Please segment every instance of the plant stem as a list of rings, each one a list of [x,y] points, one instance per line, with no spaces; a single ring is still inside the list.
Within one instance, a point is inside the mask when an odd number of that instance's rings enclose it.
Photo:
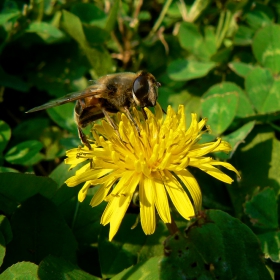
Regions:
[[[172,0],[167,0],[161,12],[159,17],[154,25],[152,29],[147,37],[148,38],[152,37],[156,32],[158,29],[164,18],[166,13],[167,13],[168,9],[172,2]]]
[[[79,208],[80,204],[78,200],[77,199],[76,204],[75,211],[73,217],[72,224],[71,225],[71,229],[74,229],[75,224]]]

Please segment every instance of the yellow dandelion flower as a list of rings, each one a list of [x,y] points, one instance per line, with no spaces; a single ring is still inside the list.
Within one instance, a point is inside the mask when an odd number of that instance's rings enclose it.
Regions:
[[[78,198],[81,203],[84,199],[90,186],[101,185],[89,204],[93,207],[98,205],[103,201],[109,202],[101,218],[101,224],[105,225],[110,224],[109,241],[113,238],[116,233],[136,191],[139,192],[140,210],[140,221],[144,232],[148,235],[154,233],[156,226],[156,211],[164,223],[171,224],[171,219],[169,203],[171,201],[179,213],[187,220],[194,216],[201,207],[202,197],[199,186],[195,178],[188,170],[187,166],[193,166],[226,183],[232,183],[232,179],[218,168],[219,165],[233,171],[239,176],[238,172],[231,164],[215,160],[205,154],[221,151],[229,152],[231,148],[229,144],[219,138],[214,142],[199,144],[198,141],[203,133],[203,129],[206,123],[206,118],[198,122],[196,114],[192,114],[192,121],[188,130],[186,127],[184,106],[179,106],[178,114],[169,106],[165,118],[162,112],[161,107],[157,104],[154,115],[149,109],[145,108],[147,119],[144,118],[143,114],[134,108],[132,112],[140,130],[140,135],[135,127],[129,120],[125,114],[118,114],[116,120],[119,136],[107,122],[103,120],[101,125],[94,124],[93,135],[95,140],[91,145],[91,151],[86,147],[73,149],[67,152],[66,164],[70,164],[71,168],[84,161],[90,160],[70,178],[65,182],[69,187],[73,187],[85,181],[85,183],[79,193]]]

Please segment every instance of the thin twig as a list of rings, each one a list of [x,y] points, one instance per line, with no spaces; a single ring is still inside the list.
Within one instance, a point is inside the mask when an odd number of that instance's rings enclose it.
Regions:
[[[148,38],[152,37],[156,32],[160,26],[168,10],[168,9],[172,2],[172,0],[167,0],[161,12],[159,17],[151,30],[148,36],[146,37]]]

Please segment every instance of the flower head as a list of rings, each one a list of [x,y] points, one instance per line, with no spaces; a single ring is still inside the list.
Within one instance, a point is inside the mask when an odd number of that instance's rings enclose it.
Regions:
[[[221,151],[229,152],[231,148],[229,144],[219,138],[214,142],[199,144],[198,141],[203,133],[203,129],[206,123],[206,118],[198,122],[196,114],[192,114],[192,120],[189,128],[186,127],[184,106],[179,106],[177,114],[169,105],[165,119],[161,108],[157,103],[154,115],[149,109],[145,108],[147,120],[142,113],[133,108],[133,115],[140,130],[140,134],[125,114],[118,113],[116,117],[116,124],[118,128],[118,134],[104,119],[101,125],[95,124],[92,131],[95,139],[91,145],[91,151],[86,147],[73,149],[67,152],[66,164],[70,164],[71,168],[84,161],[90,160],[70,178],[66,182],[69,188],[85,182],[78,196],[79,202],[84,200],[90,186],[101,185],[89,204],[94,207],[104,201],[109,202],[101,218],[101,224],[105,225],[110,223],[109,239],[111,240],[117,232],[120,225],[134,194],[138,191],[140,203],[140,221],[145,234],[151,234],[155,231],[156,223],[156,211],[164,223],[171,223],[171,219],[169,203],[171,201],[179,213],[186,219],[191,219],[201,207],[202,197],[198,182],[186,167],[191,166],[196,167],[222,181],[230,184],[233,180],[215,166],[222,166],[238,174],[238,172],[231,164],[215,160],[205,154]]]

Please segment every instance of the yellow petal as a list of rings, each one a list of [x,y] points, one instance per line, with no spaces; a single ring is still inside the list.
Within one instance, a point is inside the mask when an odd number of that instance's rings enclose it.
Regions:
[[[89,188],[91,185],[91,183],[90,182],[86,182],[82,188],[79,192],[78,194],[78,198],[79,202],[82,202],[85,198],[87,194],[87,192]]]
[[[227,153],[231,151],[232,149],[231,145],[227,142],[225,141],[221,141],[220,145],[214,149],[213,150],[212,152],[215,152],[222,151]]]
[[[111,177],[108,181],[101,186],[99,188],[91,200],[90,204],[93,208],[94,207],[98,205],[104,200],[111,188],[114,183],[115,183],[116,179],[117,178]]]
[[[240,176],[241,178],[240,174],[235,167],[230,164],[230,163],[218,161],[213,160],[210,164],[215,166],[216,165],[220,165],[228,169],[229,170],[234,171],[240,179]]]
[[[135,171],[125,171],[123,175],[120,180],[110,194],[106,199],[107,201],[114,197],[119,195],[122,194],[126,194],[131,193],[131,189],[130,191],[131,186],[133,187],[135,183],[137,185],[139,181],[139,174],[135,173]]]
[[[160,217],[164,223],[171,223],[171,219],[170,210],[169,206],[168,199],[165,188],[162,182],[156,181],[154,182],[155,192],[155,205],[157,209],[157,211]]]
[[[149,235],[154,233],[156,225],[155,208],[154,204],[155,202],[155,195],[154,191],[155,187],[154,185],[154,181],[144,176],[140,179],[139,185],[140,207],[140,214],[141,224],[145,234]]]
[[[121,179],[117,184],[114,189],[107,197],[105,200],[109,202],[103,214],[101,219],[101,223],[105,225],[109,222],[111,222],[111,217],[115,211],[113,207],[117,208],[121,206],[120,205],[116,205],[114,201],[119,200],[119,197],[124,197],[132,196],[139,182],[140,178],[140,174],[136,174],[136,176],[133,172],[129,172],[129,174],[125,173]]]
[[[111,172],[112,171],[111,169],[93,170],[91,169],[79,175],[75,175],[66,180],[65,183],[70,187],[75,186],[83,182],[93,180],[103,176],[106,174]]]
[[[155,108],[155,116],[157,120],[158,126],[160,126],[163,120],[163,112],[161,107],[159,103],[157,101]]]
[[[119,228],[125,213],[131,201],[132,197],[133,196],[125,196],[121,195],[123,196],[117,197],[117,202],[115,205],[115,209],[110,220],[110,224],[109,241],[111,241],[117,232]]]
[[[210,175],[214,177],[219,180],[224,182],[230,184],[233,182],[233,179],[232,179],[227,175],[217,168],[216,168],[210,164],[201,164],[203,165],[199,165],[198,168]]]
[[[177,210],[185,219],[189,219],[195,215],[194,209],[192,204],[189,198],[179,183],[172,175],[169,171],[165,171],[165,175],[167,176],[169,180],[164,182],[165,183],[165,187],[173,203]]]
[[[192,174],[187,170],[185,170],[187,169],[176,172],[175,171],[176,174],[187,188],[194,202],[195,208],[196,206],[196,211],[198,211],[201,209],[202,201],[202,194],[199,186],[196,180]]]
[[[211,143],[204,145],[206,144],[199,144],[193,145],[192,149],[189,151],[188,156],[191,157],[200,157],[205,155],[211,152],[216,148],[218,147],[221,142],[221,139],[219,138],[218,137],[217,141]]]

